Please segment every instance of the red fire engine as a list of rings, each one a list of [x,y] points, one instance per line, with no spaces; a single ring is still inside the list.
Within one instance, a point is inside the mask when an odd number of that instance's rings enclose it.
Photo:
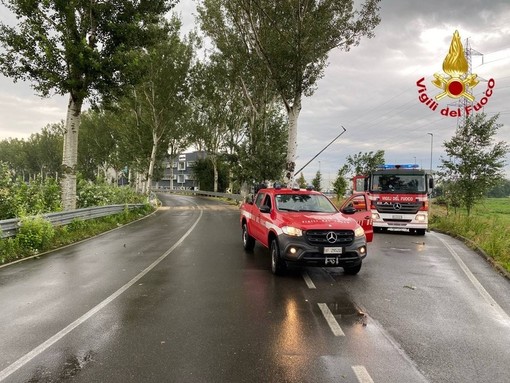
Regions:
[[[353,177],[354,193],[366,191],[370,200],[374,231],[380,232],[389,229],[405,229],[423,236],[428,227],[429,202],[428,197],[434,185],[432,174],[414,164],[403,164],[401,165],[382,165],[368,175],[358,176]]]

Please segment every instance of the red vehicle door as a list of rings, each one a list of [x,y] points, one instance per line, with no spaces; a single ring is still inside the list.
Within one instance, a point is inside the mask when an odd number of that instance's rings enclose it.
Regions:
[[[373,239],[373,225],[371,213],[370,208],[370,202],[366,193],[356,193],[349,197],[342,205],[340,210],[345,214],[350,217],[351,217],[357,221],[359,225],[363,227],[367,240],[367,242],[371,242]]]
[[[250,234],[257,240],[264,245],[268,247],[268,230],[266,224],[267,221],[270,220],[271,201],[271,195],[261,192],[259,192],[254,203],[252,213],[252,222],[250,222]],[[262,207],[269,208],[269,211],[261,211]]]
[[[252,235],[256,240],[260,241],[263,236],[263,229],[260,221],[262,213],[260,212],[260,208],[263,204],[265,194],[261,192],[257,194],[257,195],[252,207],[252,216],[249,224],[251,237]]]

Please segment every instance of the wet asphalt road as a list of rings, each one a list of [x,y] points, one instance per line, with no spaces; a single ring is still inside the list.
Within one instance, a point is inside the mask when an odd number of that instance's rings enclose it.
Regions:
[[[356,276],[345,276],[341,269],[293,268],[283,278],[271,275],[268,251],[259,245],[248,255],[242,249],[238,209],[214,200],[180,196],[160,195],[166,206],[150,217],[101,236],[38,258],[0,268],[0,382],[378,382],[401,383],[424,382],[510,382],[510,282],[496,273],[483,259],[458,241],[437,233],[428,233],[424,238],[403,233],[377,234],[361,272]]]

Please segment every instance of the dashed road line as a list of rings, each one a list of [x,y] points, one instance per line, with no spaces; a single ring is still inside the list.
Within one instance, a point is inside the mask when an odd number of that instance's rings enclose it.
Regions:
[[[326,303],[318,303],[318,305],[326,320],[330,328],[335,336],[345,336],[345,334],[336,320],[330,310]]]
[[[351,367],[360,383],[374,383],[373,379],[371,377],[365,367],[360,365],[355,365],[357,366],[351,366]]]
[[[316,289],[316,287],[311,279],[309,275],[305,270],[302,274],[304,280],[306,284],[309,289]]]

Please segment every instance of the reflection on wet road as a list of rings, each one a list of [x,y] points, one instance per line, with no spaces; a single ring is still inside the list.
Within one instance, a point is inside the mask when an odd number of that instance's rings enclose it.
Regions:
[[[242,250],[238,208],[215,200],[190,197],[162,195],[164,207],[151,217],[89,241],[30,261],[0,269],[0,382],[264,382],[423,382],[510,381],[508,369],[510,332],[506,323],[486,314],[490,306],[459,266],[447,247],[451,247],[504,312],[510,311],[510,287],[467,248],[454,240],[434,234],[418,237],[401,233],[376,235],[361,273],[356,276],[345,275],[341,269],[291,267],[284,277],[275,277],[271,274],[268,250],[257,245],[251,254]]]

